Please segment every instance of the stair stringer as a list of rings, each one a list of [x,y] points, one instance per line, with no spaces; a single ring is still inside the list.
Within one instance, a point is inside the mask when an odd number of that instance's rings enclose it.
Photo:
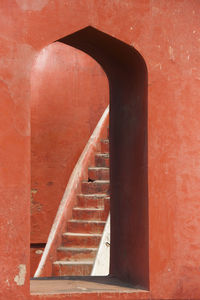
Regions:
[[[94,161],[95,153],[99,151],[100,144],[100,140],[106,135],[109,122],[109,105],[104,112],[82,153],[71,175],[62,199],[60,204],[55,218],[48,238],[47,243],[40,261],[37,269],[33,277],[46,277],[51,276],[52,272],[52,264],[56,259],[57,253],[57,249],[61,243],[62,235],[65,230],[67,221],[69,221],[72,215],[72,210],[76,202],[76,196],[80,193],[82,181],[86,178],[89,166],[93,165]]]
[[[94,261],[93,267],[92,269],[91,276],[105,276],[109,274],[110,260],[110,212],[109,214],[106,223],[98,249],[96,257]]]

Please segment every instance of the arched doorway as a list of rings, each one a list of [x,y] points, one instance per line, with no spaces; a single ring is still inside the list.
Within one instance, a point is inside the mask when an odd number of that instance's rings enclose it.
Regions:
[[[140,54],[132,47],[92,27],[87,27],[58,41],[65,43],[81,50],[92,56],[103,68],[108,77],[110,88],[110,152],[111,194],[111,274],[131,283],[140,285],[148,288],[149,269],[148,254],[148,186],[147,163],[147,69],[144,60]]]
[[[111,275],[130,283],[141,286],[148,289],[149,285],[149,251],[148,246],[149,242],[148,231],[148,190],[147,159],[147,69],[143,58],[134,48],[90,26],[65,37],[58,40],[58,41],[74,47],[85,52],[95,59],[103,68],[109,80],[110,96],[110,131],[109,135],[110,141],[111,215],[111,250],[110,273]]]

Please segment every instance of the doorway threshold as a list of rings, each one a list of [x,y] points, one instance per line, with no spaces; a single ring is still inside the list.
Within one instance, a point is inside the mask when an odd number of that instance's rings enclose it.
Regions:
[[[113,297],[113,299],[131,299],[129,300],[138,299],[149,299],[149,291],[145,290],[140,287],[131,285],[111,276],[64,276],[60,277],[51,277],[31,278],[30,284],[31,300],[42,300],[51,299],[55,300],[60,299],[88,299],[109,299]]]

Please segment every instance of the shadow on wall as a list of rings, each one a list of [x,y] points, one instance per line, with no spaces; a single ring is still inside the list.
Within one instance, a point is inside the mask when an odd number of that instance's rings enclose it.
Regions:
[[[58,41],[72,46],[85,52],[95,59],[103,68],[108,77],[110,90],[110,154],[111,190],[111,251],[110,274],[135,285],[139,285],[145,288],[149,288],[149,251],[148,222],[148,187],[147,164],[147,70],[145,62],[141,55],[132,47],[92,27],[86,27],[86,28],[58,40]]]

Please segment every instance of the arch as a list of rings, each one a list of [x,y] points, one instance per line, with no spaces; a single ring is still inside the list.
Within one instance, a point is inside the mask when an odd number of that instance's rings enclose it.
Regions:
[[[58,41],[72,46],[85,52],[95,59],[102,67],[107,75],[109,81],[110,93],[110,127],[109,131],[110,145],[111,213],[111,251],[110,274],[135,285],[139,285],[145,288],[149,288],[149,264],[148,207],[147,142],[147,68],[143,58],[136,49],[113,37],[90,26],[85,28],[58,40]]]

